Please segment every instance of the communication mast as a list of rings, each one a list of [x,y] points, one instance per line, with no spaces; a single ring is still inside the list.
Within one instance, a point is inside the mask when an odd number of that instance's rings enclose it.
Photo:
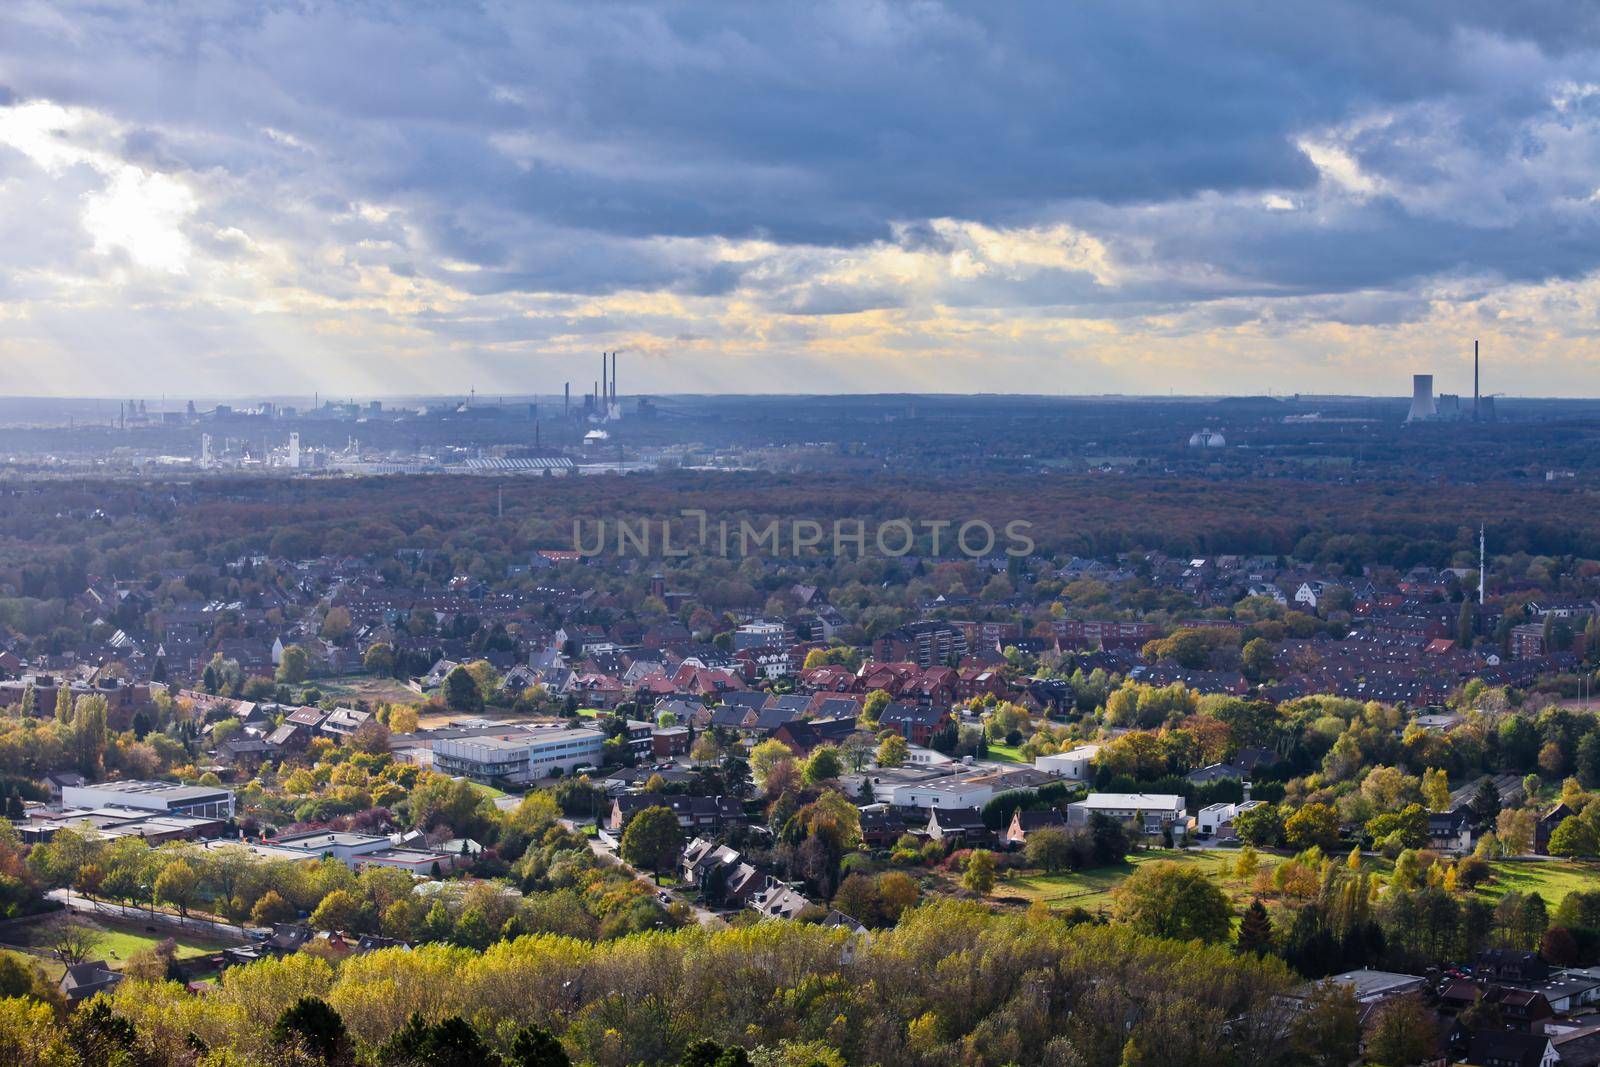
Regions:
[[[1485,565],[1486,559],[1484,526],[1480,523],[1480,559],[1478,593],[1480,607],[1484,604],[1485,582]]]

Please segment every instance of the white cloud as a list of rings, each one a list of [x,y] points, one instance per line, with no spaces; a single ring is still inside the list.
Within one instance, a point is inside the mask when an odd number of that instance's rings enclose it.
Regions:
[[[95,252],[105,255],[123,251],[137,266],[179,274],[185,269],[191,248],[181,229],[195,208],[195,198],[187,186],[177,178],[144,170],[121,159],[103,145],[115,134],[115,123],[103,116],[41,100],[0,110],[0,143],[16,149],[53,177],[72,167],[88,167],[101,177],[101,187],[84,195],[80,222],[93,241]]]
[[[192,251],[181,227],[194,210],[196,200],[185,185],[164,175],[147,173],[133,166],[121,166],[110,177],[106,189],[86,197],[82,222],[93,238],[95,251],[104,254],[123,250],[138,266],[174,273],[184,273]]]

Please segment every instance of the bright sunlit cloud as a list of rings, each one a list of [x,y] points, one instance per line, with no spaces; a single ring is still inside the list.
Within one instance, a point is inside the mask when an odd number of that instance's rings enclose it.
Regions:
[[[90,380],[115,393],[402,392],[549,392],[588,380],[600,349],[624,348],[624,391],[1319,391],[1402,393],[1413,370],[1456,375],[1474,337],[1483,339],[1498,392],[1592,394],[1599,285],[1600,19],[1575,9],[1558,30],[1479,9],[1424,12],[1350,0],[1303,8],[1024,4],[818,5],[762,10],[686,5],[509,4],[485,10],[226,3],[135,8],[70,2],[0,7],[0,387],[16,392],[82,392]]]

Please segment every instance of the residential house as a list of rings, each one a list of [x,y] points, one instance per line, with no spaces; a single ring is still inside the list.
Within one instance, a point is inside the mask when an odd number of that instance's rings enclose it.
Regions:
[[[318,728],[322,734],[338,738],[348,738],[374,717],[370,711],[339,707],[329,713]]]
[[[734,797],[707,797],[645,793],[621,795],[615,798],[605,825],[608,830],[618,834],[625,829],[627,823],[637,812],[654,807],[665,807],[672,811],[682,827],[692,832],[716,834],[733,825],[743,823],[746,817],[742,804]]]
[[[111,969],[104,959],[68,966],[59,983],[59,988],[70,1006],[74,1006],[98,993],[112,991],[123,979],[123,975]]]
[[[1470,807],[1462,805],[1445,812],[1431,812],[1428,817],[1429,847],[1438,851],[1464,854],[1472,851],[1474,844],[1474,836],[1478,821],[1477,816]]]
[[[928,746],[932,739],[934,732],[952,719],[948,707],[942,708],[899,702],[893,702],[883,708],[879,716],[879,729],[894,729],[913,745]]]
[[[765,918],[794,919],[811,904],[797,889],[790,885],[770,878],[764,887],[749,898],[749,907]]]
[[[981,808],[935,808],[931,811],[926,830],[927,835],[934,840],[942,841],[948,838],[954,838],[968,845],[988,839],[991,835],[983,821]]]
[[[1555,1067],[1560,1062],[1550,1037],[1544,1033],[1534,1034],[1515,1031],[1483,1029],[1472,1032],[1462,1062],[1478,1067]]]
[[[1090,744],[1081,744],[1064,752],[1036,757],[1034,763],[1036,769],[1063,779],[1078,782],[1087,781],[1092,773],[1093,764],[1099,753],[1101,746]]]
[[[1151,794],[1091,793],[1086,799],[1068,805],[1068,820],[1074,826],[1087,825],[1094,813],[1121,820],[1144,833],[1160,833],[1170,826],[1176,835],[1182,833],[1187,821],[1185,801],[1181,795]]]
[[[839,746],[857,729],[857,719],[853,716],[848,718],[813,720],[793,720],[782,724],[773,732],[772,737],[784,743],[800,757],[808,757],[816,748],[827,744]]]
[[[1002,835],[1002,842],[1008,845],[1019,847],[1026,843],[1028,835],[1043,829],[1055,829],[1066,830],[1067,821],[1060,811],[1051,808],[1046,810],[1027,811],[1020,809],[1014,812],[1010,823]]]

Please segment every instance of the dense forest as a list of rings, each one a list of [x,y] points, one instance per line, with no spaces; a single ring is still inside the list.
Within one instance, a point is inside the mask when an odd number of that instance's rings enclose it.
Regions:
[[[331,1006],[338,1019],[323,1018],[314,1033],[339,1035],[329,1046],[385,1064],[485,1062],[515,1050],[518,1036],[535,1026],[565,1046],[515,1063],[592,1063],[601,1067],[688,1062],[758,1063],[786,1067],[855,1064],[1105,1067],[1180,1063],[1205,1067],[1342,1062],[1354,1056],[1354,1001],[1325,1003],[1303,1013],[1281,997],[1298,983],[1278,960],[1143,936],[1125,928],[1072,925],[1041,910],[1002,918],[975,904],[945,902],[923,906],[869,939],[810,924],[772,923],[715,932],[695,928],[594,943],[553,936],[524,937],[479,951],[437,945],[379,951],[346,960],[336,968],[308,953],[228,971],[212,994],[196,998],[174,983],[124,982],[97,1017],[101,1033],[115,1020],[132,1062],[189,1065],[350,1062],[305,1046],[306,1029],[276,1024],[307,996]],[[58,1031],[38,1013],[25,1021],[0,1014],[0,1044],[28,1050],[20,1064],[74,1063],[72,1045],[90,1046],[89,1022]],[[430,1024],[457,1018],[470,1027],[478,1058],[408,1057],[395,1041],[414,1014]],[[691,1045],[705,1041],[750,1050],[743,1058],[693,1060]]]
[[[1141,547],[1180,556],[1231,553],[1286,555],[1323,563],[1450,564],[1458,553],[1475,554],[1477,526],[1487,524],[1493,552],[1600,557],[1600,512],[1584,489],[1552,486],[1488,487],[1442,484],[1363,486],[1287,481],[1218,483],[1197,479],[1137,479],[1114,476],[939,478],[701,473],[681,472],[646,476],[490,481],[439,476],[323,480],[239,479],[133,486],[125,483],[39,482],[13,486],[0,500],[0,591],[11,596],[75,595],[85,574],[127,578],[197,562],[222,563],[244,556],[386,555],[407,547],[520,563],[535,549],[572,549],[575,523],[672,519],[677,545],[688,539],[683,509],[702,509],[715,522],[861,519],[871,526],[892,519],[1006,522],[1023,519],[1040,552],[1100,557]],[[931,537],[923,530],[916,551],[931,552]],[[497,492],[503,488],[504,515],[497,514]]]

